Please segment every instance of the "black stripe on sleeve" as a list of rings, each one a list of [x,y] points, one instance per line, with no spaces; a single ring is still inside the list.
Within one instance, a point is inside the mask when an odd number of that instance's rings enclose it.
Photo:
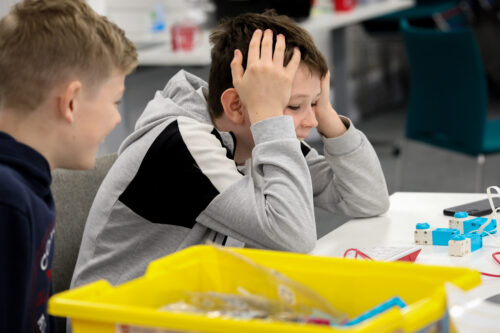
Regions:
[[[135,176],[119,198],[120,201],[137,214],[153,223],[176,225],[191,228],[196,223],[195,219],[219,193],[194,160],[180,134],[177,121],[174,121],[166,127],[149,148]]]

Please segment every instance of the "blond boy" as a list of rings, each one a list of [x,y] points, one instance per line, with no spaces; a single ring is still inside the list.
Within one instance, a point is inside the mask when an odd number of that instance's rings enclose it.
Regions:
[[[54,204],[50,190],[51,172],[54,168],[85,169],[93,167],[98,145],[120,120],[117,105],[123,93],[125,75],[131,72],[138,62],[135,47],[118,27],[96,13],[82,0],[25,0],[12,7],[10,11],[0,22],[0,292],[0,332],[51,332],[55,330],[52,319],[47,314],[47,300],[51,294],[52,264],[55,215]]]

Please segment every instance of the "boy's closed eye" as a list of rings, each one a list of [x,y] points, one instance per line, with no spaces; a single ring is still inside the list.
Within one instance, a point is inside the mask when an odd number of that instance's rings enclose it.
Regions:
[[[288,105],[287,108],[291,110],[296,111],[300,109],[301,107],[301,105]],[[313,108],[317,106],[317,102],[313,102],[315,103],[311,103],[311,107],[313,107]]]

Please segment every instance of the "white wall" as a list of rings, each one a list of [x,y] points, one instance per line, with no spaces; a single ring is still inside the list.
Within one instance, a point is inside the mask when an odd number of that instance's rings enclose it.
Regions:
[[[210,0],[105,0],[88,0],[91,5],[102,14],[108,16],[109,19],[125,30],[128,37],[135,42],[164,41],[169,39],[169,27],[174,24],[180,21],[188,19],[193,23],[197,25],[203,25],[207,20],[207,13],[211,8]],[[156,30],[152,29],[156,21],[164,23],[164,29]],[[102,8],[105,10],[98,10]]]

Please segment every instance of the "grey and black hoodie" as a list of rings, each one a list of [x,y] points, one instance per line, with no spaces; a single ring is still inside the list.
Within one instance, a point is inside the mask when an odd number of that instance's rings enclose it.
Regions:
[[[365,136],[353,126],[347,118],[341,118],[349,129],[341,137],[323,139],[325,156],[321,156],[312,148],[297,139],[292,117],[282,116],[263,120],[251,126],[255,144],[251,158],[242,169],[236,166],[233,156],[237,143],[232,133],[217,131],[207,111],[206,95],[208,90],[206,82],[184,71],[180,71],[167,84],[163,91],[156,93],[137,122],[135,130],[121,145],[118,158],[101,185],[88,216],[78,259],[72,282],[73,287],[104,278],[114,285],[143,275],[149,262],[189,246],[209,241],[226,246],[241,246],[301,252],[308,252],[313,249],[316,239],[314,205],[336,213],[354,217],[365,217],[385,213],[389,204],[386,183],[376,154]]]

